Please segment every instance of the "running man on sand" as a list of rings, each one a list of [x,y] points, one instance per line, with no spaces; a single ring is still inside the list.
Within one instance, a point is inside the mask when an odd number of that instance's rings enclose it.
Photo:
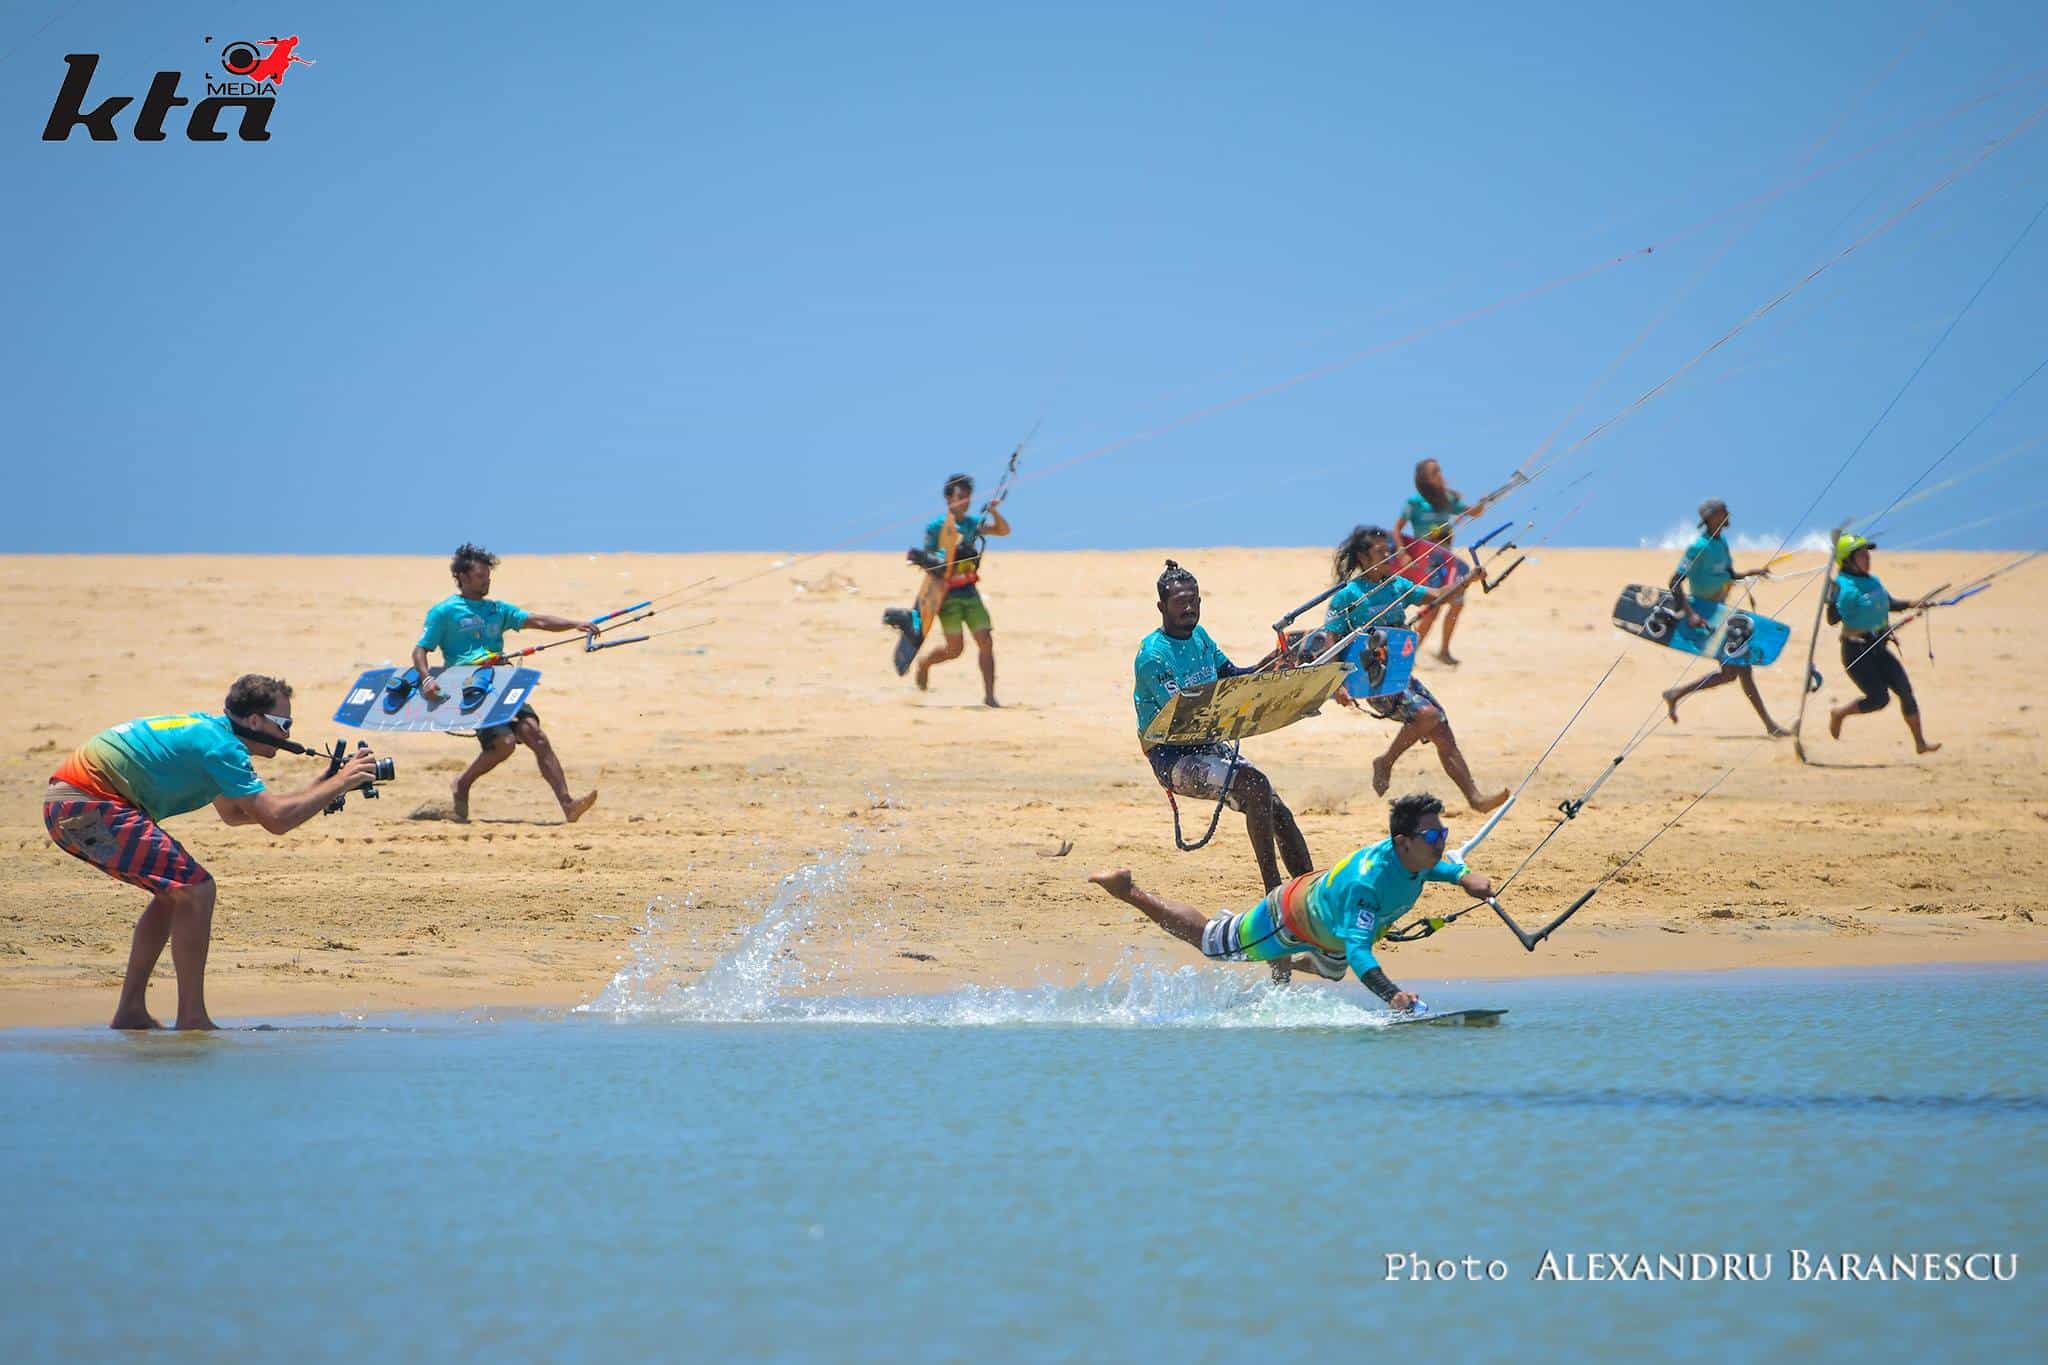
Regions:
[[[1841,652],[1844,668],[1864,695],[1830,711],[1829,734],[1839,740],[1844,721],[1851,715],[1872,713],[1886,708],[1893,692],[1899,696],[1903,718],[1920,754],[1936,752],[1942,745],[1925,740],[1918,705],[1902,662],[1894,652],[1895,639],[1889,623],[1889,614],[1924,608],[1928,601],[1893,599],[1870,570],[1870,557],[1877,544],[1859,535],[1847,534],[1838,539],[1834,559],[1839,573],[1827,611],[1829,621],[1841,625]]]
[[[1239,758],[1233,762],[1230,746],[1214,742],[1202,744],[1143,744],[1143,752],[1161,786],[1176,794],[1213,800],[1223,796],[1228,807],[1243,814],[1263,886],[1269,891],[1282,883],[1281,863],[1290,877],[1306,873],[1314,865],[1295,817],[1260,770]],[[1144,638],[1134,661],[1134,702],[1141,741],[1145,729],[1176,692],[1203,686],[1249,671],[1233,664],[1200,625],[1201,597],[1196,576],[1169,558],[1156,584],[1161,627]]]
[[[1441,820],[1442,802],[1419,792],[1390,802],[1389,839],[1352,852],[1327,871],[1298,876],[1273,890],[1249,911],[1210,913],[1137,887],[1129,870],[1102,871],[1089,878],[1111,895],[1140,910],[1162,928],[1217,960],[1263,962],[1300,955],[1325,978],[1341,981],[1347,969],[1394,1010],[1407,1011],[1419,1004],[1415,995],[1391,982],[1377,962],[1372,948],[1384,933],[1413,907],[1426,882],[1450,883],[1477,900],[1493,894],[1492,882],[1444,854],[1448,833]]]
[[[429,650],[441,649],[443,667],[492,662],[504,653],[504,633],[525,628],[551,632],[594,632],[597,626],[587,621],[528,612],[510,603],[489,599],[492,571],[500,560],[481,547],[467,542],[456,550],[449,565],[458,591],[429,609],[419,640],[412,651],[412,663],[421,678],[420,693],[431,700],[440,699],[442,690],[430,671]],[[579,798],[571,795],[562,766],[531,705],[522,705],[511,723],[476,731],[481,754],[455,779],[452,788],[453,818],[460,823],[469,819],[468,795],[477,780],[509,758],[521,743],[531,750],[568,823],[578,821],[597,801],[596,789]]]
[[[977,646],[986,707],[1000,707],[995,692],[996,669],[990,616],[978,590],[978,571],[983,542],[987,536],[1007,536],[1012,529],[999,510],[1000,499],[990,501],[980,516],[969,513],[974,486],[971,476],[956,473],[942,487],[948,511],[927,523],[922,554],[912,558],[928,571],[945,569],[944,532],[949,523],[956,529],[958,545],[938,619],[944,642],[919,660],[913,680],[920,691],[928,690],[930,669],[960,656],[964,651],[963,629],[972,632]]]
[[[1678,610],[1693,629],[1704,629],[1705,622],[1693,602],[1723,603],[1736,582],[1765,576],[1766,568],[1736,572],[1723,532],[1731,520],[1724,501],[1710,498],[1697,509],[1702,532],[1687,548],[1668,585]],[[1731,663],[1723,663],[1717,672],[1661,693],[1674,725],[1678,720],[1678,705],[1692,694],[1737,681],[1771,737],[1789,737],[1791,731],[1778,725],[1770,715],[1756,683],[1752,666]]]
[[[1329,599],[1324,628],[1340,636],[1367,627],[1405,628],[1408,607],[1420,605],[1430,610],[1448,601],[1454,603],[1477,579],[1468,576],[1441,588],[1427,589],[1393,572],[1395,550],[1389,532],[1375,526],[1357,526],[1337,549],[1333,567],[1337,579],[1350,580]],[[1433,744],[1443,770],[1458,787],[1473,811],[1488,813],[1507,800],[1508,791],[1480,792],[1441,704],[1421,681],[1411,676],[1402,693],[1365,700],[1365,706],[1376,716],[1401,722],[1386,752],[1372,762],[1372,786],[1378,796],[1387,793],[1395,761],[1417,741]],[[1358,706],[1346,689],[1333,694],[1341,705]]]
[[[263,738],[287,739],[291,724],[291,688],[281,680],[254,674],[238,678],[227,692],[224,714],[194,713],[136,719],[100,732],[71,754],[53,773],[45,790],[43,816],[50,839],[66,853],[152,895],[135,926],[126,971],[111,1028],[150,1029],[162,1026],[147,1010],[146,988],[167,941],[171,949],[178,988],[177,1028],[213,1029],[203,993],[217,883],[160,822],[210,803],[226,825],[259,824],[272,835],[285,835],[345,792],[372,781],[377,757],[362,748],[334,773],[288,796],[270,792],[254,772],[249,758],[274,756],[279,750]]]
[[[1415,466],[1414,477],[1415,494],[1407,499],[1394,525],[1394,543],[1400,554],[1394,571],[1428,588],[1443,589],[1462,584],[1472,573],[1452,547],[1457,518],[1484,514],[1488,501],[1468,506],[1457,491],[1448,488],[1438,460],[1425,458]],[[1445,613],[1445,632],[1436,655],[1443,664],[1454,667],[1460,662],[1450,654],[1451,640],[1463,607],[1462,595],[1447,595],[1439,599]],[[1418,644],[1426,641],[1438,614],[1439,605],[1426,606],[1417,622]]]

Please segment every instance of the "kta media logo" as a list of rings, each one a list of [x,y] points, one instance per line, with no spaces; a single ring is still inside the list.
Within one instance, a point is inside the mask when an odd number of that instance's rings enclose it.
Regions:
[[[278,86],[292,65],[314,65],[312,60],[296,55],[299,36],[268,38],[268,51],[262,49],[262,40],[233,40],[222,46],[219,63],[230,79],[202,78],[208,96],[194,104],[178,94],[182,72],[157,71],[134,119],[133,136],[138,141],[165,141],[164,120],[172,109],[192,104],[185,131],[188,141],[227,141],[227,134],[217,127],[223,109],[239,109],[238,134],[243,141],[269,141],[268,121],[275,105]],[[43,141],[66,141],[75,128],[83,126],[93,141],[118,141],[114,119],[134,98],[116,95],[87,110],[85,103],[100,54],[73,54],[64,57],[68,69],[43,133]]]

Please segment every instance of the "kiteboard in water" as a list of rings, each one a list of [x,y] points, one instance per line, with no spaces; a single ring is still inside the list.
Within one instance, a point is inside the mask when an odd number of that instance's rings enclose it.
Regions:
[[[1275,730],[1316,713],[1352,672],[1353,664],[1342,660],[1276,672],[1238,675],[1175,693],[1141,733],[1144,745],[1228,742]]]
[[[1408,1014],[1395,1017],[1390,1023],[1397,1026],[1418,1025],[1433,1025],[1473,1027],[1493,1027],[1508,1010],[1479,1008],[1433,1013]]]
[[[442,695],[434,701],[421,694],[417,669],[386,667],[364,672],[348,692],[333,718],[340,724],[369,730],[427,732],[476,729],[509,724],[530,698],[541,677],[539,670],[501,665],[458,665],[432,671]]]
[[[1789,626],[1751,611],[1732,609],[1724,604],[1693,600],[1691,606],[1704,622],[1704,629],[1690,625],[1668,589],[1632,584],[1623,589],[1612,612],[1612,623],[1623,631],[1679,651],[1741,666],[1764,667],[1774,662],[1789,639]]]

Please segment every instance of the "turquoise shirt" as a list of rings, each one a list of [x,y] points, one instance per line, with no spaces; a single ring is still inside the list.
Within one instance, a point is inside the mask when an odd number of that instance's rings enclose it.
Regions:
[[[1134,661],[1134,701],[1140,735],[1176,692],[1207,685],[1238,671],[1203,628],[1196,625],[1186,639],[1177,639],[1157,629],[1144,639]]]
[[[1307,893],[1308,928],[1324,949],[1334,951],[1341,947],[1355,973],[1362,978],[1378,965],[1371,948],[1383,933],[1413,907],[1426,882],[1458,883],[1469,871],[1465,864],[1446,858],[1421,873],[1409,872],[1401,863],[1390,838],[1369,847],[1356,850],[1314,880]]]
[[[1692,542],[1678,568],[1685,576],[1687,597],[1709,602],[1720,602],[1734,580],[1731,554],[1724,540],[1719,535],[1709,536],[1702,534]]]
[[[1451,537],[1453,519],[1456,515],[1469,510],[1468,505],[1457,494],[1451,494],[1449,506],[1440,510],[1422,494],[1418,493],[1406,499],[1403,509],[1403,516],[1407,523],[1410,537],[1425,537],[1447,543]]]
[[[971,513],[955,518],[960,538],[953,569],[954,578],[969,578],[969,582],[950,587],[948,596],[978,596],[978,590],[971,581],[978,572],[980,553],[982,548],[984,519]],[[947,518],[942,515],[927,523],[924,546],[927,553],[942,556],[941,535]]]
[[[1393,575],[1376,585],[1362,577],[1354,578],[1330,598],[1326,610],[1325,627],[1342,635],[1366,627],[1405,627],[1408,607],[1421,605],[1427,600],[1428,590],[1399,575]]]
[[[1884,630],[1888,624],[1892,600],[1876,576],[1843,572],[1836,581],[1835,604],[1844,629],[1858,633],[1870,633]]]
[[[457,593],[434,605],[427,614],[418,646],[424,650],[441,649],[443,666],[470,664],[504,652],[504,633],[525,627],[530,615],[515,605],[491,599],[469,599]]]
[[[119,794],[157,821],[205,806],[220,796],[247,797],[264,791],[264,785],[254,772],[246,746],[234,735],[228,717],[207,712],[135,719],[99,733],[79,748],[54,776],[85,789]]]

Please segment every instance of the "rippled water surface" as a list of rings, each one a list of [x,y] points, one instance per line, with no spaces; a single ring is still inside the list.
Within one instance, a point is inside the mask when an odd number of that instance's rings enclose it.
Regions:
[[[1135,966],[1091,987],[886,998],[790,991],[773,913],[728,959],[692,982],[635,960],[592,1007],[569,1015],[331,1021],[201,1039],[39,1031],[0,1034],[0,1153],[9,1189],[0,1291],[0,1357],[45,1360],[132,1354],[162,1358],[858,1358],[1483,1359],[1629,1350],[1683,1358],[2041,1358],[2048,1101],[2043,970],[2018,968],[1835,974],[1773,973],[1427,985],[1436,1007],[1507,1006],[1495,1029],[1387,1028],[1365,998],[1317,988],[1275,993],[1245,970]],[[1994,1253],[2019,1260],[2014,1282],[1793,1282],[1793,1251],[1812,1256]],[[1586,1272],[1588,1253],[1771,1257],[1767,1282],[1577,1282],[1539,1277],[1548,1251],[1560,1273]],[[1501,1281],[1389,1282],[1389,1253],[1500,1262]]]

